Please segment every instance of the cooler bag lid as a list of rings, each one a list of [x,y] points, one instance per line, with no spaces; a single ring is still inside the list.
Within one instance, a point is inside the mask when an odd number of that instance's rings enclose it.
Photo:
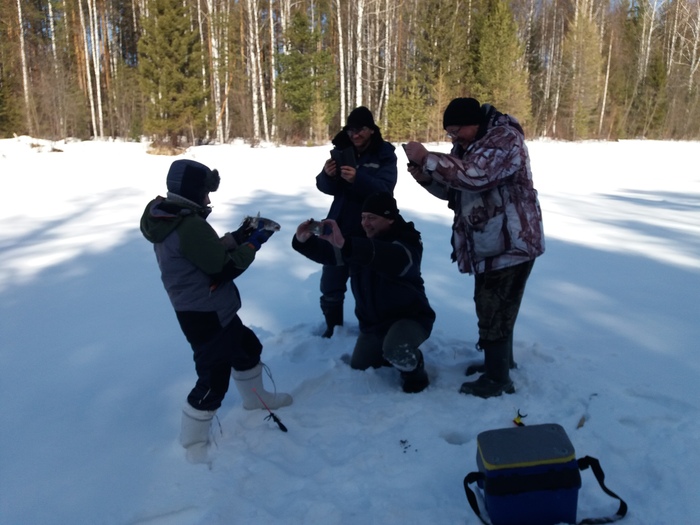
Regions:
[[[484,468],[488,471],[565,463],[576,460],[574,448],[563,427],[557,424],[542,424],[536,425],[492,430],[481,432],[477,437],[478,455]]]

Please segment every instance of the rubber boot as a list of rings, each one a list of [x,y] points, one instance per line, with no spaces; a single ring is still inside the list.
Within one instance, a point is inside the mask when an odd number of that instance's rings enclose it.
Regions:
[[[415,368],[410,371],[401,371],[401,377],[403,381],[402,387],[404,392],[409,393],[418,393],[425,389],[429,384],[429,379],[427,373],[424,368],[424,359],[421,351],[417,349],[418,358],[418,362]]]
[[[343,301],[329,301],[321,297],[321,309],[325,319],[326,325],[326,329],[321,336],[324,338],[331,338],[333,334],[335,326],[342,326],[344,321],[343,316]]]
[[[268,408],[272,410],[292,404],[293,400],[291,395],[284,393],[272,393],[265,390],[263,384],[262,371],[263,373],[263,364],[259,362],[256,366],[251,369],[244,371],[237,371],[233,369],[231,374],[237,389],[242,397],[244,409],[248,410],[263,409]]]
[[[484,373],[486,369],[484,361],[478,362],[468,365],[464,375],[469,376],[478,373]],[[513,335],[511,334],[508,339],[509,341],[509,355],[510,369],[516,369],[517,365],[513,358]],[[478,343],[476,347],[481,348]]]
[[[211,423],[216,411],[204,411],[193,408],[189,403],[185,403],[182,413],[181,430],[179,440],[181,445],[185,448],[187,460],[192,463],[209,463],[210,431]]]
[[[460,393],[486,398],[499,396],[504,392],[510,394],[514,393],[515,389],[512,381],[509,376],[510,362],[510,337],[502,340],[493,342],[484,342],[483,345],[485,357],[485,373],[480,376],[476,381],[463,383],[460,389]]]

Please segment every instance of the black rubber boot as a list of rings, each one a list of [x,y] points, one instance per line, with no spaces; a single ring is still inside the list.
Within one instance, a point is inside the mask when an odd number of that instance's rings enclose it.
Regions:
[[[485,362],[476,362],[468,365],[464,375],[469,376],[478,373],[484,373],[486,370]],[[509,355],[510,369],[516,369],[517,365],[513,358],[513,335],[511,334],[508,339],[509,349]]]
[[[343,326],[343,301],[330,301],[326,300],[322,297],[320,301],[321,307],[326,323],[326,329],[321,336],[324,338],[331,338],[333,334],[335,326]]]
[[[418,364],[414,370],[406,372],[401,372],[401,376],[403,380],[403,391],[407,393],[418,393],[425,389],[429,384],[429,379],[424,367],[424,359],[421,351],[417,349],[418,357]]]
[[[484,342],[482,345],[484,349],[485,359],[485,372],[475,381],[463,383],[460,389],[460,393],[486,398],[499,396],[504,393],[511,394],[515,392],[513,383],[509,376],[510,362],[510,357],[512,353],[509,349],[512,345],[510,337],[502,340],[493,342]]]

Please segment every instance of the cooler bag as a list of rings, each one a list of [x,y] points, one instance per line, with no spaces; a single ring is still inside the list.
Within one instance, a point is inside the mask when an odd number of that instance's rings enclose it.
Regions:
[[[602,489],[609,495],[621,501],[615,516],[582,520],[580,524],[608,523],[619,520],[626,515],[627,507],[625,502],[604,485],[604,475],[596,458],[587,457],[576,460],[574,448],[563,428],[556,424],[537,425],[485,431],[478,435],[476,460],[478,471],[468,474],[463,482],[469,504],[482,522],[488,523],[482,516],[474,493],[468,485],[475,482],[480,490],[486,511],[492,525],[537,525],[576,524],[578,493],[581,486],[580,471],[591,467]]]

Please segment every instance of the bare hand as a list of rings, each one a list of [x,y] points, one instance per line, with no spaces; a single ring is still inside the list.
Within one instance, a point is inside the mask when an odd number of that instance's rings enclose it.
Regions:
[[[334,246],[338,248],[342,248],[345,244],[345,240],[335,220],[327,219],[321,222],[325,225],[330,225],[332,229],[331,233],[327,235],[320,235],[319,238],[325,240],[329,242]]]
[[[309,228],[314,219],[310,219],[303,222],[298,226],[296,231],[295,236],[298,241],[302,243],[306,242],[309,238],[313,236],[313,233],[309,231]]]
[[[351,166],[341,166],[341,177],[345,180],[350,183],[354,183],[357,173],[355,168]]]
[[[412,141],[407,143],[404,149],[409,162],[413,162],[421,166],[422,166],[426,156],[427,156],[428,152],[427,150],[421,143]]]
[[[330,177],[335,177],[336,175],[336,162],[332,159],[330,158],[325,162],[324,167],[324,172]]]

